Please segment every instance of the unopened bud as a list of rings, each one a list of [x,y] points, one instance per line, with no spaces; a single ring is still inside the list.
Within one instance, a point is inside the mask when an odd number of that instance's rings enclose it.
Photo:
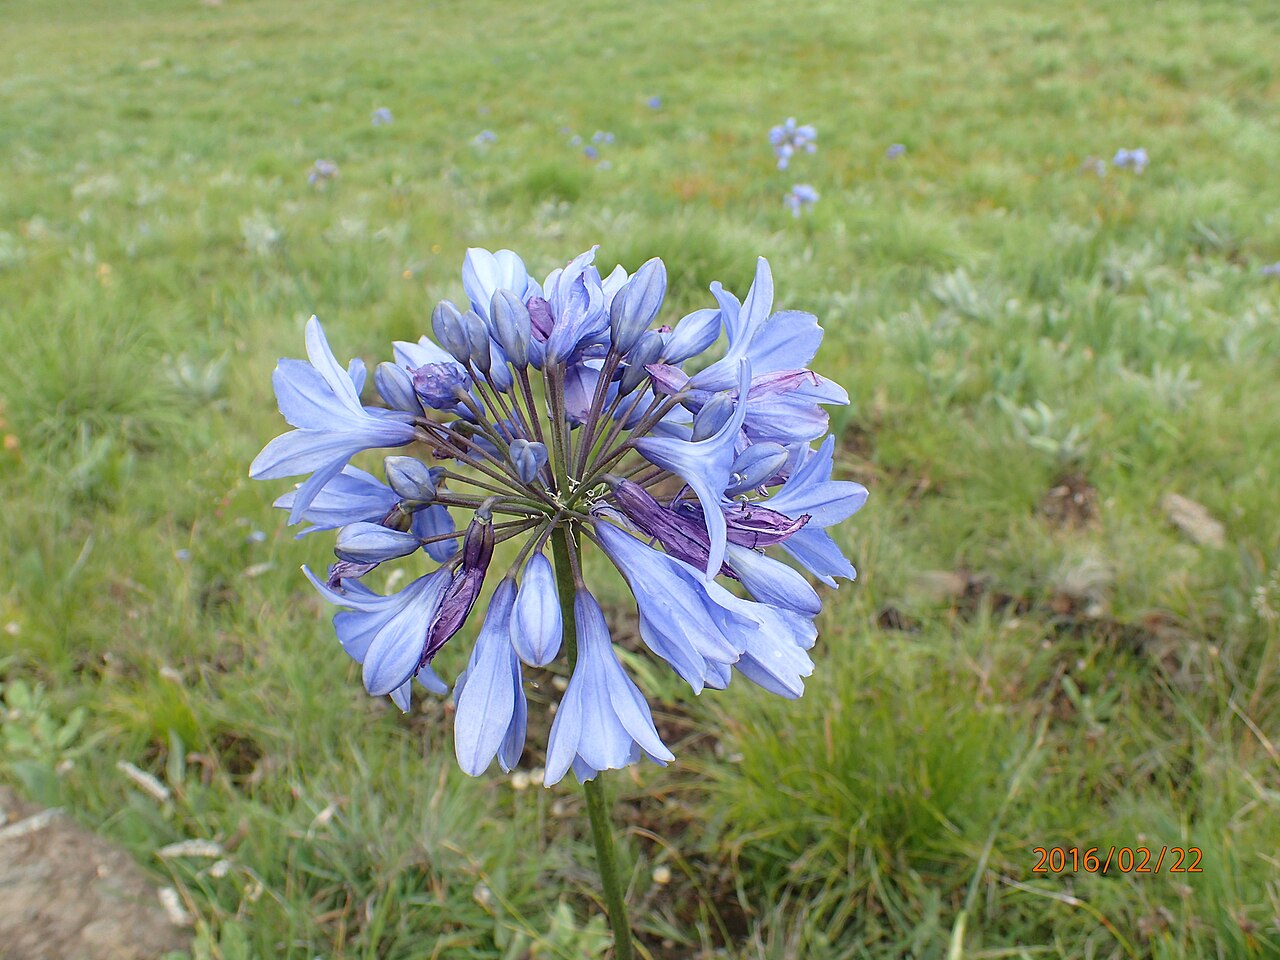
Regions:
[[[626,353],[644,333],[658,313],[665,295],[667,282],[665,266],[659,258],[653,258],[644,264],[618,292],[612,301],[610,313],[610,326],[613,347],[621,353]]]
[[[374,381],[379,394],[391,409],[421,415],[422,407],[414,391],[412,375],[407,369],[390,362],[382,362],[374,370]]]
[[[719,393],[706,402],[694,417],[691,439],[695,442],[706,439],[717,433],[732,416],[734,408],[734,400],[726,393]]]
[[[631,394],[649,375],[644,366],[658,361],[663,345],[662,336],[655,331],[647,331],[641,337],[627,356],[627,365],[623,373],[619,387],[622,395]]]
[[[490,306],[490,315],[493,321],[495,337],[503,349],[511,363],[520,368],[527,367],[529,359],[529,346],[532,333],[532,323],[529,310],[516,295],[506,290],[498,290],[493,295]]]
[[[471,384],[470,376],[456,363],[445,363],[429,364],[419,367],[412,372],[414,391],[425,405],[434,409],[451,409],[459,403],[459,391],[467,391]]]
[[[435,497],[438,480],[442,470],[429,468],[416,458],[405,456],[391,456],[384,459],[384,468],[388,484],[396,494],[406,501],[416,504],[430,503]]]
[[[471,346],[462,319],[462,315],[455,305],[448,300],[440,302],[433,311],[431,323],[433,332],[438,342],[462,364],[469,360]]]

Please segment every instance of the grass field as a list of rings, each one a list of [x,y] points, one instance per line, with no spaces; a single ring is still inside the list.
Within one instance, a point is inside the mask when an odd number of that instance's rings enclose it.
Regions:
[[[501,3],[10,0],[0,10],[0,564],[0,776],[124,844],[185,898],[200,958],[575,958],[607,955],[580,795],[569,781],[547,792],[523,776],[470,779],[455,768],[448,703],[426,696],[409,716],[365,695],[299,565],[327,563],[328,543],[294,538],[270,503],[288,485],[250,483],[246,465],[281,427],[269,386],[277,357],[302,355],[302,321],[317,312],[339,356],[386,360],[391,339],[417,339],[437,299],[462,296],[459,269],[467,246],[514,247],[538,277],[595,242],[604,267],[662,256],[670,272],[669,318],[710,303],[710,280],[744,294],[758,254],[772,260],[780,305],[816,312],[828,333],[814,367],[847,386],[854,403],[833,415],[839,473],[871,488],[869,505],[837,533],[862,575],[827,598],[814,676],[802,701],[778,702],[743,684],[698,698],[640,653],[628,659],[679,762],[614,775],[633,914],[653,958],[1234,958],[1280,956],[1280,525],[1275,517],[1280,428],[1280,280],[1260,270],[1280,258],[1279,8],[1270,0],[906,3]],[[1036,873],[1034,847],[1199,847],[1200,873]],[[777,171],[766,133],[788,115],[817,126],[819,150]],[[227,860],[156,857],[158,847],[192,837],[222,843]],[[1200,503],[1223,531],[1172,522],[1169,493]],[[634,611],[619,584],[602,590],[619,636],[634,638]],[[1146,172],[1087,166],[1122,147],[1148,149]],[[548,690],[532,706],[528,770],[542,762]],[[813,184],[822,199],[794,219],[781,200],[793,183]],[[118,769],[123,760],[155,775],[171,792],[161,803]],[[318,158],[336,162],[340,176],[316,188],[307,175]],[[454,642],[437,663],[455,676],[469,644]],[[571,138],[613,133],[594,161]]]

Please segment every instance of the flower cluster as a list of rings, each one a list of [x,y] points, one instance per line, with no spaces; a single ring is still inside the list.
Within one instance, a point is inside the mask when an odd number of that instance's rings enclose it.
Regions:
[[[799,125],[794,117],[790,117],[782,124],[772,127],[769,133],[769,140],[773,147],[777,162],[778,169],[787,169],[791,158],[797,151],[803,150],[809,153],[817,152],[816,140],[817,134],[815,127],[807,124]]]
[[[784,203],[791,211],[794,217],[800,217],[803,207],[815,204],[821,196],[810,184],[795,184],[784,199]]]
[[[1131,149],[1122,148],[1117,151],[1111,163],[1118,169],[1129,169],[1136,174],[1143,173],[1149,162],[1148,154],[1145,148]]]
[[[339,169],[336,162],[326,159],[317,159],[308,174],[308,183],[322,189],[326,183],[337,178],[339,174]]]
[[[615,653],[605,616],[583,578],[582,550],[597,547],[623,575],[636,598],[642,642],[695,690],[726,687],[734,671],[784,698],[801,695],[822,602],[804,572],[830,586],[856,573],[828,531],[863,505],[865,488],[832,478],[834,446],[823,405],[848,403],[844,389],[808,369],[823,334],[812,314],[774,309],[772,273],[762,258],[744,301],[712,283],[716,306],[694,311],[672,325],[655,326],[666,292],[666,267],[654,258],[630,276],[620,267],[602,279],[588,250],[538,284],[513,252],[472,249],[463,264],[464,305],[443,301],[432,311],[432,339],[395,343],[395,361],[380,363],[369,378],[361,360],[341,366],[314,317],[305,328],[308,362],[283,358],[273,374],[280,411],[294,429],[269,442],[249,469],[255,479],[310,475],[277,502],[304,531],[336,530],[336,561],[324,577],[305,571],[320,594],[342,609],[332,620],[343,649],[362,666],[365,688],[408,709],[413,680],[437,694],[448,691],[431,662],[467,620],[487,580],[497,579],[465,669],[455,682],[455,748],[462,769],[478,776],[495,760],[510,771],[524,750],[527,710],[523,665],[546,667],[564,652],[572,674],[549,733],[545,783],[554,785],[571,769],[582,781],[646,757],[661,765],[674,758],[655,728],[648,705]],[[386,596],[364,581],[381,564],[425,552],[435,568]],[[391,447],[379,477],[350,464],[357,453]],[[514,552],[506,573],[490,577],[499,544]],[[728,343],[714,363],[706,355],[723,334]],[[372,379],[378,403],[360,400],[367,379]]]

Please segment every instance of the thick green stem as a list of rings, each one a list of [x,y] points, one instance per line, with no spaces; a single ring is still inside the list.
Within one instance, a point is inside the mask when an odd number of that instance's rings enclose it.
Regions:
[[[610,812],[601,781],[601,773],[583,785],[596,853],[602,892],[614,936],[615,960],[634,960],[633,945],[612,833]],[[576,665],[577,653],[576,623],[574,617],[574,599],[578,581],[571,560],[570,530],[565,523],[555,528],[551,536],[551,543],[558,591],[561,604],[565,647],[571,666]]]

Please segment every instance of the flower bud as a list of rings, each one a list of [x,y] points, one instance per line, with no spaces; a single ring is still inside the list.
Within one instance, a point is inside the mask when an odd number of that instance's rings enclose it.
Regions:
[[[374,381],[379,394],[391,409],[421,415],[422,406],[415,393],[412,376],[407,369],[390,362],[382,362],[375,368]]]
[[[461,321],[469,346],[470,361],[480,372],[487,373],[491,368],[491,355],[489,333],[484,321],[474,310],[469,310],[462,316]]]
[[[563,626],[558,594],[551,565],[543,553],[537,552],[531,556],[523,572],[512,612],[511,644],[520,658],[531,666],[545,666],[555,658],[561,646]]]
[[[341,560],[358,564],[375,563],[409,555],[421,547],[420,539],[411,533],[393,530],[375,523],[359,522],[343,527],[339,532],[335,546],[335,553]]]
[[[464,624],[480,593],[493,553],[495,538],[492,524],[489,520],[477,519],[471,522],[464,541],[461,566],[444,595],[430,629],[423,653],[423,661],[429,663],[440,649]]]
[[[610,327],[613,347],[620,353],[626,353],[644,333],[658,313],[665,295],[667,282],[665,266],[661,259],[653,258],[644,264],[618,292],[613,298],[610,314]]]
[[[532,323],[529,311],[516,295],[507,290],[496,290],[490,303],[490,315],[493,322],[495,338],[502,347],[511,363],[522,368],[529,364],[529,345],[532,334]]]
[[[649,375],[645,369],[646,365],[658,361],[663,345],[662,335],[654,331],[647,331],[641,337],[627,356],[627,364],[620,382],[620,391],[623,396],[636,389]]]
[[[719,338],[722,325],[720,311],[715,309],[701,309],[688,314],[677,323],[674,329],[664,334],[663,361],[669,364],[678,364],[705,351]]]
[[[533,483],[541,469],[548,462],[548,452],[544,443],[530,442],[521,438],[513,441],[509,447],[512,462],[521,481],[526,484]]]
[[[429,468],[417,458],[406,456],[390,456],[384,459],[384,467],[387,481],[392,490],[404,500],[412,504],[428,504],[434,499],[439,476],[442,471]]]
[[[437,305],[432,314],[432,329],[438,342],[460,362],[465,364],[470,355],[470,341],[460,313],[455,305],[445,299]]]
[[[696,442],[707,438],[718,432],[733,414],[734,408],[734,400],[726,393],[718,393],[705,403],[694,417],[691,440]]]
[[[471,382],[470,376],[456,363],[427,364],[412,371],[414,391],[425,405],[434,409],[448,410],[459,404],[458,393],[469,389]]]
[[[731,497],[759,486],[778,473],[787,462],[788,454],[786,448],[775,442],[762,442],[753,444],[740,453],[733,462],[730,469],[730,483],[724,491],[726,495]]]
[[[548,301],[542,297],[534,296],[529,299],[526,305],[530,315],[532,336],[536,341],[545,343],[554,326],[554,320]]]

